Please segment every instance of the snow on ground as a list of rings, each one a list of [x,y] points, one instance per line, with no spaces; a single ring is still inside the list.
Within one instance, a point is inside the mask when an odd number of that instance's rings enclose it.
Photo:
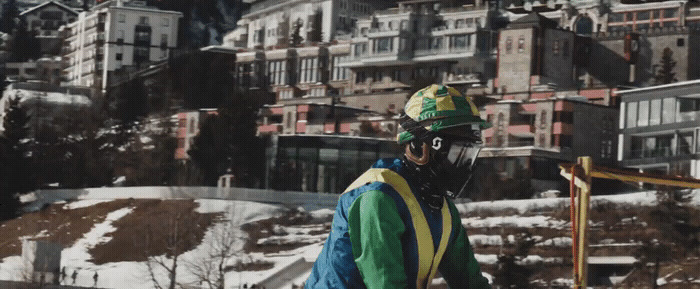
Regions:
[[[695,206],[700,206],[700,189],[695,189],[697,190],[693,190],[693,191],[691,194],[690,204],[694,205]]]
[[[555,219],[547,216],[527,216],[513,215],[511,216],[488,217],[484,218],[479,217],[463,218],[461,223],[468,228],[486,228],[509,227],[532,228],[548,228],[563,229],[568,223],[567,221]]]
[[[499,246],[504,244],[502,237],[499,235],[488,235],[477,234],[473,235],[469,235],[468,237],[473,247],[474,246],[478,245],[482,246],[486,245],[495,246]]]
[[[87,200],[82,200],[71,202],[63,206],[64,211],[65,210],[69,210],[74,209],[83,208],[95,205],[100,203],[109,202],[113,200],[105,199],[89,199]]]
[[[550,210],[565,207],[569,207],[570,203],[570,198],[544,198],[540,199],[514,200],[491,201],[456,204],[460,213],[465,214],[471,212],[478,212],[482,210],[488,211],[513,209],[521,214],[536,211]],[[643,192],[629,193],[615,195],[591,196],[591,204],[594,205],[601,203],[609,202],[619,204],[626,204],[632,206],[651,206],[656,204],[656,198],[655,191],[647,191]],[[694,202],[700,206],[700,190],[694,191]]]
[[[335,211],[331,209],[321,209],[317,210],[309,212],[313,219],[318,220],[324,220],[331,217],[334,213]]]

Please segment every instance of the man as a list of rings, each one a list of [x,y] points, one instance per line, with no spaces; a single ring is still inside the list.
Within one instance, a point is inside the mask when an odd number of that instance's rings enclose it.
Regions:
[[[432,85],[417,92],[409,99],[400,122],[404,131],[397,136],[399,144],[405,147],[403,159],[382,159],[350,185],[340,197],[333,220],[331,231],[306,283],[306,288],[428,288],[438,270],[451,288],[490,288],[487,279],[483,277],[454,204],[449,197],[455,197],[464,191],[470,178],[474,162],[481,147],[481,130],[490,125],[479,117],[479,111],[470,99],[453,88],[440,85]]]

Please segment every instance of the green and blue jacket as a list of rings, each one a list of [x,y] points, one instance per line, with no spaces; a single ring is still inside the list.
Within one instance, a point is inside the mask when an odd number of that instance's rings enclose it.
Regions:
[[[429,208],[418,196],[403,176],[401,159],[381,159],[351,185],[340,197],[334,216],[330,233],[306,283],[304,288],[427,288],[438,271],[442,274],[450,288],[490,288],[487,279],[483,277],[453,202],[445,198],[441,210]]]

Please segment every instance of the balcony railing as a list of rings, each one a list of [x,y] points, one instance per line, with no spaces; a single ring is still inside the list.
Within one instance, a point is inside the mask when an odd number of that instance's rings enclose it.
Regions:
[[[630,150],[627,155],[627,158],[632,159],[660,158],[665,157],[687,156],[692,154],[692,146],[688,145],[679,145],[675,151],[672,147],[662,147],[651,149],[646,149]]]
[[[414,51],[414,55],[417,57],[421,56],[440,55],[448,54],[463,53],[474,53],[474,49],[471,47],[467,46],[465,47],[457,47],[441,48],[437,48],[417,50]]]
[[[497,141],[493,140],[495,141],[486,142],[484,143],[484,147],[495,148],[516,147],[521,147],[536,146],[533,140],[508,141]]]

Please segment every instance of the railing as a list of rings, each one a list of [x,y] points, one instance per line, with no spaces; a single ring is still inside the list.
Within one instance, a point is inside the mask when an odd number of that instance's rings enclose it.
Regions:
[[[500,142],[496,141],[485,142],[483,147],[494,148],[499,148],[516,147],[520,147],[535,146],[535,145],[534,141],[530,140],[526,141],[504,141]]]
[[[474,53],[475,51],[476,50],[469,46],[465,46],[467,47],[455,47],[445,48],[429,49],[415,50],[414,52],[414,56],[419,57],[417,56],[422,56],[439,55],[443,54],[466,53]]]
[[[676,122],[685,122],[696,121],[700,121],[700,111],[692,111],[690,112],[686,112],[678,113],[676,117]]]
[[[651,149],[646,149],[630,150],[627,154],[627,158],[634,159],[656,158],[663,157],[667,157],[686,156],[692,154],[692,145],[679,145],[675,150],[671,147],[662,147]]]

